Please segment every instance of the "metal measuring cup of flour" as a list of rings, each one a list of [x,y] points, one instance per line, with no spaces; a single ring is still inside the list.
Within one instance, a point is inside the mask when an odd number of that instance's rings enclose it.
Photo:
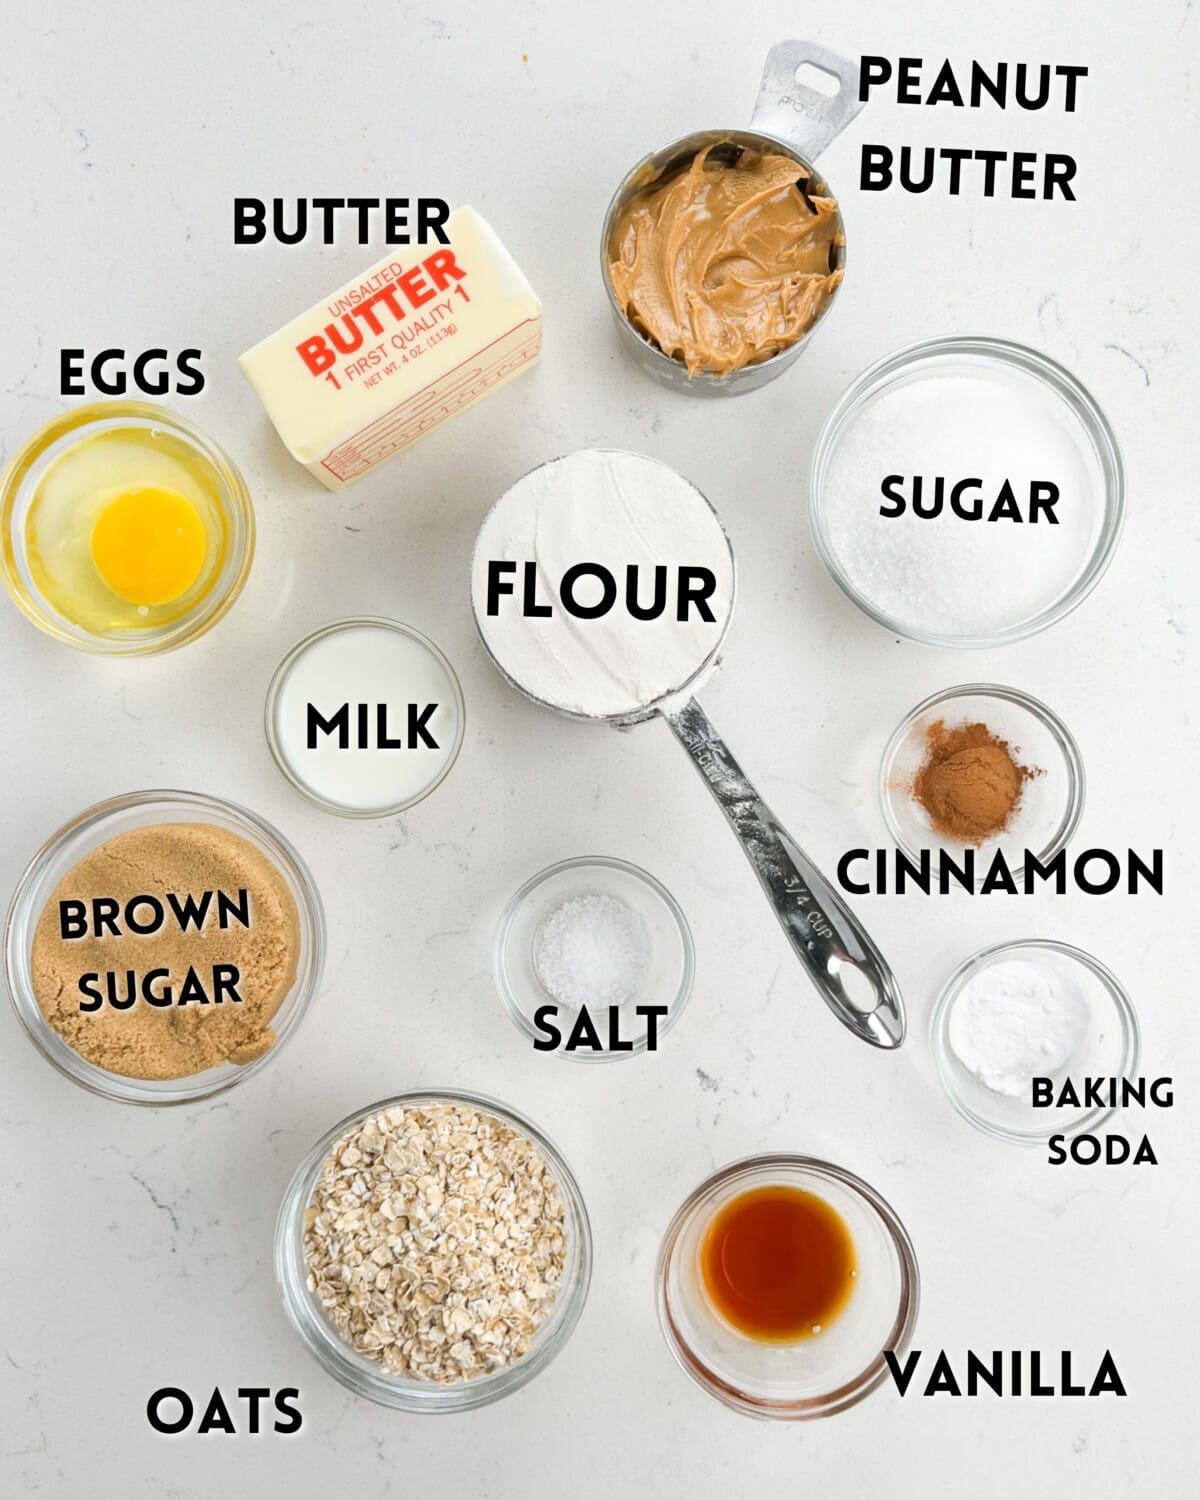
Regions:
[[[662,383],[694,395],[711,397],[741,394],[760,387],[775,379],[798,358],[839,297],[840,285],[809,330],[792,345],[757,364],[746,365],[724,376],[702,371],[690,377],[683,362],[663,352],[634,326],[618,301],[610,276],[614,230],[631,199],[683,168],[709,146],[731,163],[747,149],[781,153],[795,160],[806,196],[832,196],[829,186],[812,163],[863,108],[859,95],[859,65],[815,43],[785,40],[772,47],[767,57],[749,129],[701,130],[685,136],[642,159],[624,178],[610,202],[604,221],[600,250],[602,280],[623,344],[647,373]],[[837,93],[829,96],[797,80],[798,70],[807,62],[838,81]],[[844,269],[846,262],[845,228],[838,199],[838,229],[830,271]]]
[[[564,716],[626,727],[660,715],[682,745],[733,829],[792,947],[829,1008],[857,1037],[883,1049],[897,1048],[906,1037],[905,1009],[897,982],[879,950],[837,891],[798,845],[753,786],[695,698],[694,693],[716,668],[731,618],[736,585],[733,547],[711,503],[691,484],[697,505],[707,506],[728,550],[729,608],[713,640],[683,679],[658,696],[620,713],[584,713],[568,701],[540,695],[522,682],[489,641],[480,606],[481,584],[487,569],[487,552],[499,540],[489,526],[508,497],[522,485],[583,453],[549,461],[523,476],[495,502],[481,526],[472,558],[472,604],[481,641],[500,674],[525,697]],[[535,558],[532,565],[544,581],[542,563]],[[654,465],[638,455],[616,455]],[[545,642],[553,654],[554,641]]]

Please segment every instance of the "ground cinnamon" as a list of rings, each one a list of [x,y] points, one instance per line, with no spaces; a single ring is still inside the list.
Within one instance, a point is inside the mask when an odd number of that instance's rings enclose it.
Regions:
[[[948,840],[977,846],[1005,831],[1019,803],[1027,781],[1040,772],[1018,763],[1011,746],[980,722],[949,727],[940,718],[926,730],[926,756],[912,783],[910,793],[929,816],[934,832]]]

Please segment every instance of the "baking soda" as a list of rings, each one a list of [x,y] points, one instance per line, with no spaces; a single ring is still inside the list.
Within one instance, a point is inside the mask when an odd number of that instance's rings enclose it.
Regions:
[[[1033,1076],[1049,1076],[1069,1062],[1086,1036],[1090,1010],[1084,996],[1074,984],[1048,966],[1015,959],[989,964],[971,978],[955,999],[948,1023],[948,1044],[960,1063],[988,1089],[1010,1097],[1027,1097]]]

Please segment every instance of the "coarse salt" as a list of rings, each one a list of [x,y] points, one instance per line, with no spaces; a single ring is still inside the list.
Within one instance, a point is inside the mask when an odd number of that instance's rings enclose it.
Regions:
[[[619,1005],[633,998],[643,986],[649,966],[649,937],[641,916],[624,902],[609,895],[590,893],[565,901],[544,920],[535,938],[534,965],[540,982],[555,1000],[570,1007]]]

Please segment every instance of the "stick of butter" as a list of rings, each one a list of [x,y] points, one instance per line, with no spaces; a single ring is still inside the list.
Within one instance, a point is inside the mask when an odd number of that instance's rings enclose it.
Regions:
[[[533,364],[541,352],[541,307],[535,293],[491,227],[470,207],[453,211],[445,227],[450,242],[396,251],[242,355],[238,362],[290,453],[332,491],[342,489]]]

